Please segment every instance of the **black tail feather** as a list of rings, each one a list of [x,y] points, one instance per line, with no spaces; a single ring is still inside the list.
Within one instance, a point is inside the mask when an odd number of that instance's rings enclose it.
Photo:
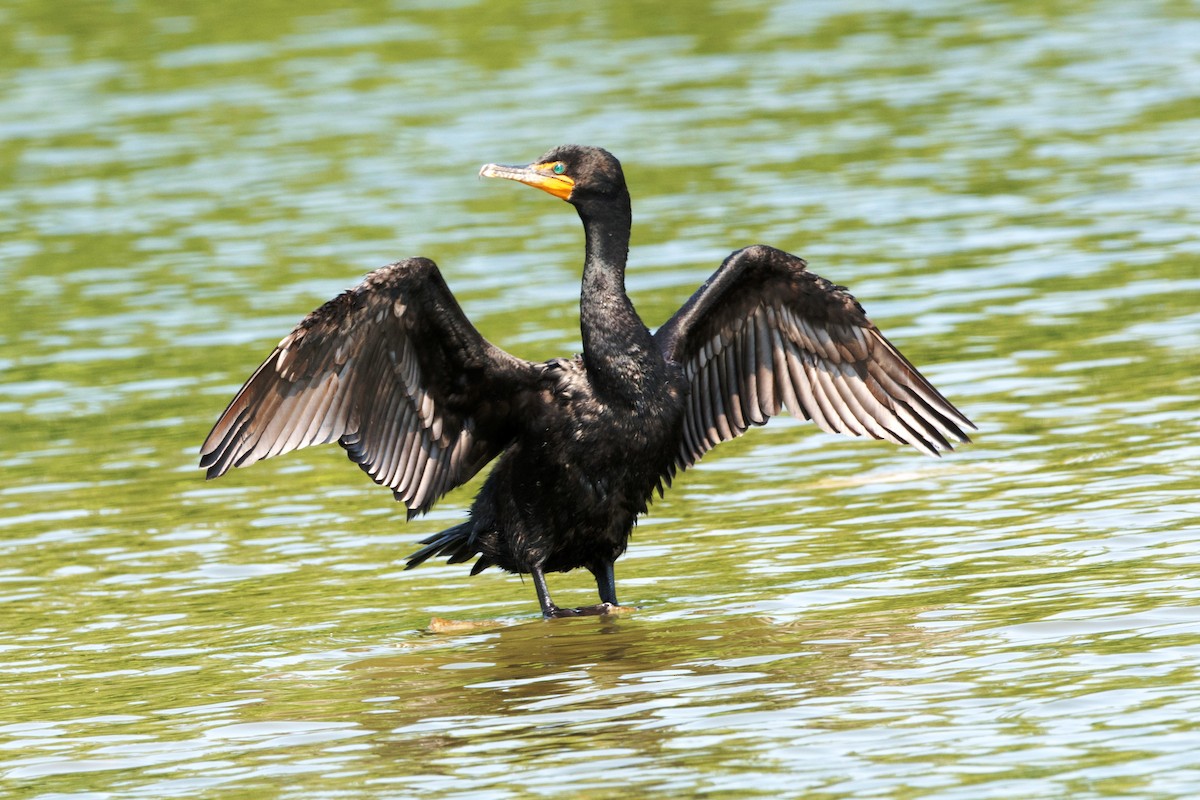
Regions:
[[[448,563],[459,563],[469,560],[480,552],[475,545],[472,523],[469,521],[440,532],[420,542],[427,545],[411,555],[408,559],[405,569],[412,569],[433,556],[448,556]],[[489,560],[481,558],[471,573],[475,574],[493,564]]]

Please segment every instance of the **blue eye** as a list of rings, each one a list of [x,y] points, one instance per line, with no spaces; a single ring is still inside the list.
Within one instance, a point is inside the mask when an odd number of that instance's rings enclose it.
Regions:
[[[565,172],[565,166],[562,162],[558,162],[553,165],[552,170],[555,174],[560,175]]]

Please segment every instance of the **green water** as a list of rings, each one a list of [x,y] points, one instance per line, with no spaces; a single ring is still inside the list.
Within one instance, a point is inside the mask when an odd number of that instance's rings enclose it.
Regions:
[[[440,797],[1189,798],[1200,794],[1200,376],[1200,6],[1190,2],[620,3],[53,3],[13,0],[0,10],[0,458],[0,796],[24,798],[265,797],[326,798]],[[732,248],[761,240],[806,256],[815,271],[850,286],[879,325],[980,427],[976,443],[944,459],[831,436],[785,417],[717,450],[651,509],[617,568],[621,600],[641,609],[624,618],[541,622],[530,582],[441,564],[401,571],[417,540],[462,518],[472,486],[413,523],[334,446],[288,455],[206,484],[195,465],[198,445],[236,387],[302,315],[373,268],[409,254],[433,257],[486,337],[527,359],[569,354],[578,347],[579,222],[564,204],[519,186],[475,180],[482,162],[524,162],[567,140],[606,146],[623,159],[635,200],[630,292],[650,325],[661,323]],[[550,576],[558,603],[594,603],[590,575]],[[502,623],[456,633],[427,633],[431,618]]]

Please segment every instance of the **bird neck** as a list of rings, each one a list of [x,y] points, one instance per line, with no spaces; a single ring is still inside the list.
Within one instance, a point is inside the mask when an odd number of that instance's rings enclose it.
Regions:
[[[598,209],[580,207],[579,212],[585,228],[586,252],[581,295],[581,326],[584,362],[595,391],[636,401],[645,395],[647,382],[657,373],[658,352],[648,331],[636,312],[625,290],[625,272],[628,254],[632,212],[627,194],[619,202],[606,203]]]

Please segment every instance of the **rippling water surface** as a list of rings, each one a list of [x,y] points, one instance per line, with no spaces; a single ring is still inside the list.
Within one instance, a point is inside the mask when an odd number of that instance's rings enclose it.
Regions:
[[[15,3],[0,8],[0,458],[0,795],[18,797],[797,796],[827,798],[1195,797],[1200,791],[1200,377],[1200,8],[1191,2],[985,2],[471,3]],[[471,486],[414,523],[332,447],[292,454],[205,484],[195,450],[233,390],[298,318],[371,268],[410,254],[432,256],[486,337],[529,359],[575,350],[581,229],[570,209],[536,192],[474,179],[483,161],[522,162],[565,140],[605,145],[624,159],[636,214],[629,290],[651,326],[662,322],[733,247],[761,240],[804,255],[817,272],[850,286],[879,324],[980,427],[976,443],[945,459],[825,435],[786,417],[718,449],[651,510],[617,569],[622,600],[641,609],[621,618],[542,622],[528,581],[441,564],[401,571],[417,539],[462,518]],[[590,576],[551,576],[560,603],[592,603]]]

